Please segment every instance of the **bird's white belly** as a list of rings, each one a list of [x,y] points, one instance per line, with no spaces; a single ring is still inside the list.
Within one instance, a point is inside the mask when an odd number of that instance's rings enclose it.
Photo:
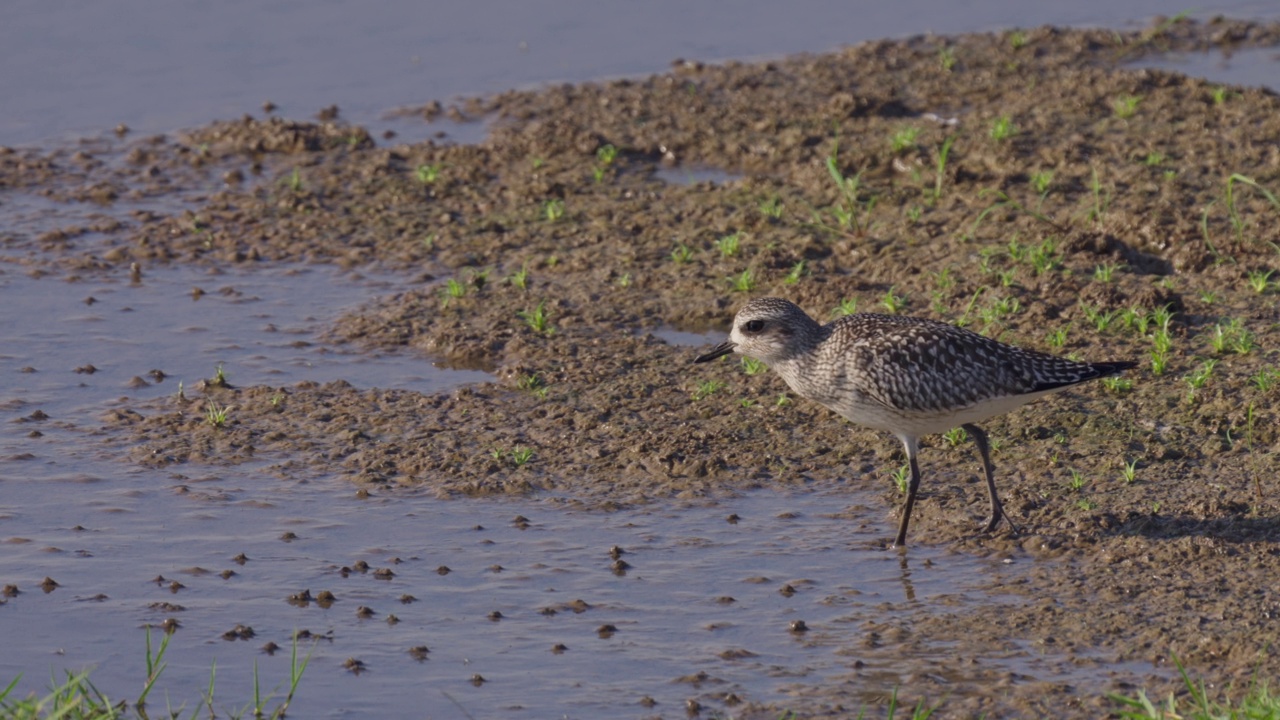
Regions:
[[[1051,391],[1040,393],[999,397],[981,401],[970,406],[942,411],[912,411],[892,409],[864,395],[850,395],[837,401],[823,404],[854,423],[876,429],[890,432],[896,435],[920,436],[944,432],[967,423],[976,423],[1011,411]]]

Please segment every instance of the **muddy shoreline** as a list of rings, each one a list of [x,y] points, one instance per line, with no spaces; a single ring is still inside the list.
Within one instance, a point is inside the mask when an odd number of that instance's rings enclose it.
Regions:
[[[1032,563],[1012,592],[1029,600],[994,612],[914,613],[865,633],[878,652],[912,653],[951,642],[954,656],[979,667],[984,656],[1029,646],[1065,662],[1117,664],[1114,688],[972,672],[946,684],[902,682],[901,700],[947,696],[943,716],[1100,716],[1111,710],[1101,693],[1133,689],[1130,662],[1169,666],[1175,657],[1217,686],[1280,675],[1280,661],[1266,649],[1280,605],[1277,595],[1275,352],[1279,205],[1252,184],[1280,192],[1280,100],[1272,93],[1130,66],[1163,53],[1277,46],[1280,26],[1226,21],[1162,23],[1142,32],[1052,29],[886,41],[764,64],[680,62],[664,76],[507,93],[423,112],[493,119],[493,131],[481,145],[397,144],[341,122],[243,118],[168,138],[108,140],[76,150],[0,149],[0,187],[76,208],[83,221],[38,232],[9,231],[0,238],[6,261],[36,274],[143,273],[161,263],[235,264],[320,262],[417,274],[420,287],[375,300],[337,322],[329,339],[371,352],[395,350],[494,373],[495,381],[440,395],[358,388],[346,381],[238,388],[207,385],[170,398],[118,408],[102,419],[103,431],[131,462],[156,468],[273,459],[281,476],[342,472],[370,494],[423,485],[443,496],[548,493],[596,510],[778,487],[875,488],[889,517],[899,501],[889,475],[901,463],[896,443],[788,395],[780,379],[727,362],[691,367],[695,349],[667,344],[657,330],[721,331],[745,298],[778,294],[824,317],[850,307],[939,318],[1036,349],[1097,360],[1140,359],[1130,385],[1098,386],[1023,409],[989,425],[1005,506],[1026,532],[975,535],[985,499],[972,446],[930,437],[923,452],[929,471],[913,525],[914,542]],[[806,687],[789,706],[747,709],[762,716],[844,717],[863,701],[855,675],[847,686]],[[727,179],[679,186],[656,177],[662,166],[719,168]],[[147,201],[180,195],[189,209],[171,215],[147,209]],[[210,400],[235,410],[216,426],[206,418]]]

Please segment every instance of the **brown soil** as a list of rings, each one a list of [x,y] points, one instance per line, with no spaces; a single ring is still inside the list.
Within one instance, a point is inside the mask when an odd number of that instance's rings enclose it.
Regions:
[[[205,423],[203,396],[117,410],[104,422],[142,464],[223,463],[259,456],[279,458],[281,472],[342,472],[367,485],[426,485],[444,494],[548,492],[600,507],[788,484],[847,484],[882,489],[886,522],[899,501],[888,474],[900,464],[896,443],[787,394],[771,374],[749,376],[733,362],[691,367],[692,350],[671,347],[648,333],[657,328],[722,329],[745,298],[779,294],[824,317],[847,298],[869,311],[894,294],[910,314],[956,321],[1018,345],[1098,360],[1141,359],[1131,388],[1098,386],[1025,409],[990,425],[1001,491],[1023,534],[974,535],[986,501],[972,448],[933,438],[924,452],[925,494],[913,526],[913,543],[950,544],[965,552],[1041,559],[1011,592],[1034,600],[999,612],[934,613],[867,629],[879,649],[909,654],[927,643],[951,643],[959,662],[974,665],[1018,642],[1083,662],[1182,661],[1214,685],[1280,676],[1280,659],[1268,652],[1278,611],[1276,384],[1270,353],[1280,345],[1275,288],[1253,289],[1248,276],[1276,267],[1280,206],[1230,175],[1236,172],[1280,193],[1280,100],[1266,90],[1230,87],[1124,64],[1162,51],[1276,45],[1280,27],[1225,21],[1199,25],[1185,20],[1138,33],[1054,30],[872,42],[837,53],[759,64],[679,64],[665,76],[502,94],[466,103],[454,112],[497,118],[489,139],[480,145],[377,146],[360,127],[247,119],[133,144],[122,163],[27,151],[0,152],[0,187],[46,188],[52,198],[110,204],[222,179],[197,210],[166,216],[145,212],[52,235],[1,237],[12,256],[73,271],[163,262],[229,263],[312,260],[437,273],[442,282],[381,300],[339,321],[334,338],[373,349],[411,347],[443,362],[495,371],[496,381],[444,395],[357,389],[348,383],[204,390],[235,413],[221,429]],[[978,669],[953,685],[904,684],[902,700],[947,696],[942,715],[1095,717],[1114,710],[1101,688],[997,676]],[[812,687],[785,708],[809,716],[845,717],[864,700],[853,685]],[[661,164],[713,167],[741,175],[722,184],[668,185],[654,176]],[[1164,372],[1150,362],[1157,324],[1135,321],[1164,306],[1175,312]],[[842,195],[826,165],[831,157],[849,183]],[[1202,388],[1183,379],[1216,360]],[[1017,129],[1006,140],[992,137],[1001,116]],[[543,333],[525,321],[540,306],[548,319]],[[736,233],[738,252],[722,252],[716,241]],[[939,178],[936,159],[948,138],[955,138]],[[738,293],[731,282],[748,271],[754,287]],[[1137,462],[1133,482],[1121,480],[1126,462]],[[609,164],[598,153],[610,143],[619,153]],[[1250,334],[1246,343],[1227,326],[1235,320]]]

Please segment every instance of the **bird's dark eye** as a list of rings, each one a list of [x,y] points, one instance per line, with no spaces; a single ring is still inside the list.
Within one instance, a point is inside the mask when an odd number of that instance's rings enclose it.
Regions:
[[[764,326],[764,321],[757,319],[744,323],[743,328],[744,331],[750,333],[757,333],[763,330]]]

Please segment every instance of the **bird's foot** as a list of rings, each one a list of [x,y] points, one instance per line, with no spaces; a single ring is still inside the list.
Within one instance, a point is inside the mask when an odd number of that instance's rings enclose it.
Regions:
[[[1009,524],[1011,530],[1011,534],[1018,535],[1022,533],[1022,529],[1002,512],[990,518],[984,527],[983,532],[989,534],[995,531],[999,524],[1002,518]]]

